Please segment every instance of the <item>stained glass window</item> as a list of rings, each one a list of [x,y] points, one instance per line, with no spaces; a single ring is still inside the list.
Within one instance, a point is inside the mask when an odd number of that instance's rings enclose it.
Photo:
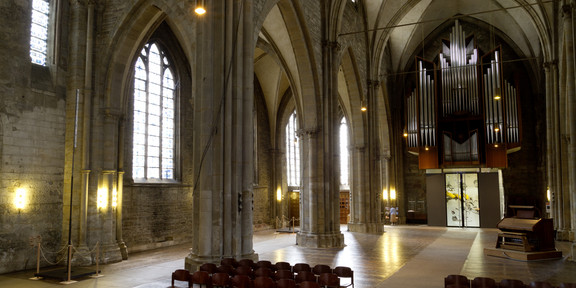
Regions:
[[[288,123],[286,127],[286,145],[287,167],[287,178],[288,186],[295,187],[300,187],[300,154],[299,143],[297,133],[298,128],[297,121],[297,116],[295,110],[291,115],[289,119]]]
[[[142,180],[155,179],[175,179],[175,100],[175,83],[171,65],[164,51],[155,43],[148,43],[142,50],[135,64],[134,82],[133,139],[133,178]]]
[[[46,65],[48,30],[49,19],[50,5],[48,0],[32,0],[32,9],[30,43],[30,55],[32,63],[44,66]]]
[[[340,157],[340,184],[343,186],[349,186],[349,162],[348,139],[348,126],[345,117],[342,117],[340,124],[339,133]]]

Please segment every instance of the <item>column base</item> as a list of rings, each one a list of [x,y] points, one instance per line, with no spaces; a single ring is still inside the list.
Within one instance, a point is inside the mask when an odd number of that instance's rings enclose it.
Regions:
[[[115,243],[111,244],[106,244],[102,245],[100,249],[101,249],[100,262],[102,264],[107,264],[111,263],[120,262],[122,261],[122,255],[119,246]]]
[[[207,263],[214,263],[219,265],[222,258],[226,258],[233,257],[238,260],[245,259],[251,259],[256,262],[259,258],[258,254],[252,251],[252,253],[239,256],[223,256],[219,255],[213,256],[200,256],[196,255],[191,252],[189,254],[185,259],[185,264],[183,268],[191,272],[197,271],[202,264]]]
[[[380,234],[384,232],[384,224],[382,223],[348,223],[348,230],[351,232],[367,233],[376,234]]]
[[[566,230],[560,230],[560,229],[556,231],[556,240],[561,241],[574,241],[574,234],[572,231]]]
[[[296,238],[297,245],[304,247],[313,248],[340,248],[345,246],[343,233],[327,234],[311,234],[299,232]]]

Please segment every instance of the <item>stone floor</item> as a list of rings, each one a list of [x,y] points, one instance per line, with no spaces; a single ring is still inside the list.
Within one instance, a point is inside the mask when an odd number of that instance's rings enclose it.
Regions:
[[[471,278],[479,276],[491,277],[498,281],[502,279],[519,279],[526,283],[533,281],[546,281],[558,286],[561,282],[576,282],[576,262],[568,261],[567,256],[572,243],[562,242],[557,243],[557,248],[563,251],[563,258],[553,260],[521,261],[484,255],[484,247],[494,247],[497,236],[497,229],[449,228],[405,225],[407,226],[386,226],[384,234],[380,235],[346,232],[346,226],[342,226],[346,247],[339,249],[321,249],[303,248],[295,245],[295,234],[270,231],[257,232],[254,236],[254,249],[260,258],[274,262],[285,261],[292,263],[305,262],[311,264],[327,264],[331,266],[350,266],[354,271],[356,288],[381,287],[444,287],[443,280],[447,274],[461,274]],[[171,272],[184,267],[184,259],[188,252],[188,245],[180,245],[172,247],[139,253],[133,253],[127,261],[100,266],[102,278],[80,278],[69,287],[112,288],[120,287],[161,288],[170,287]],[[39,287],[53,287],[62,285],[56,279],[30,280],[36,270],[0,275],[0,288]],[[183,282],[177,283],[177,287],[188,287]]]

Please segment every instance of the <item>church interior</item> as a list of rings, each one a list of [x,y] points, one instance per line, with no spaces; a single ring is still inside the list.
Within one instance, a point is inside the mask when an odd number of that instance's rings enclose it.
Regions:
[[[423,287],[440,286],[448,274],[553,282],[553,286],[576,281],[570,270],[576,268],[576,140],[576,89],[575,0],[405,0],[9,0],[0,2],[1,63],[0,96],[0,286],[41,287],[9,282],[31,271],[57,266],[91,267],[102,265],[105,274],[122,276],[121,269],[147,266],[152,259],[168,280],[173,269],[197,270],[204,263],[219,263],[223,258],[281,261],[348,266],[354,268],[357,287]],[[139,285],[103,283],[100,287],[168,287],[153,276],[142,272]],[[432,260],[445,257],[441,268]],[[497,257],[506,252],[512,259]]]

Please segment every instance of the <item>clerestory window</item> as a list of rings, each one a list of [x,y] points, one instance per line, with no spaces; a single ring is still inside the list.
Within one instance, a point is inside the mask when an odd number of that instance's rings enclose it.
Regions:
[[[349,187],[349,164],[348,135],[348,127],[347,122],[345,117],[342,117],[340,124],[339,131],[340,158],[340,185],[345,189]]]
[[[32,7],[31,28],[30,33],[30,52],[31,62],[42,66],[46,66],[47,52],[48,28],[49,22],[50,4],[48,0],[32,0]]]
[[[175,84],[173,68],[164,50],[156,43],[147,43],[141,51],[134,68],[134,88],[133,95],[134,99],[133,114],[133,150],[132,175],[135,181],[164,180],[175,180],[175,107]]]
[[[287,181],[288,186],[299,190],[300,184],[300,154],[299,143],[297,133],[298,128],[296,111],[294,111],[289,118],[288,122],[286,126],[286,138],[287,176]]]

